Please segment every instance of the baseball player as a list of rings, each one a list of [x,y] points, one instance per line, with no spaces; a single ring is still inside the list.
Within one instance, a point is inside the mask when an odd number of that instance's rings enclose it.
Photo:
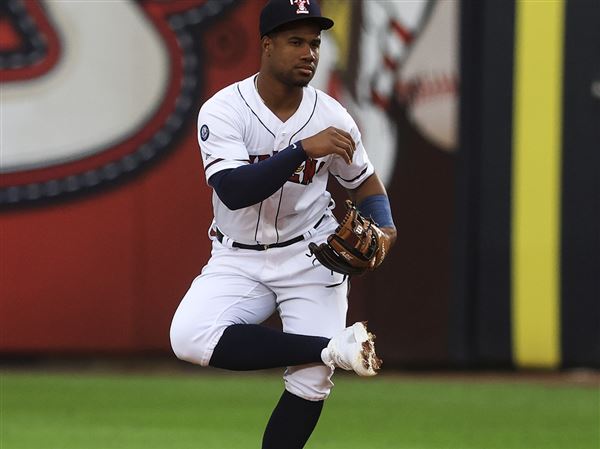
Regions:
[[[207,182],[213,189],[214,218],[209,234],[212,241],[212,254],[206,266],[193,282],[174,315],[171,328],[171,345],[178,358],[196,364],[234,370],[250,370],[286,367],[284,377],[285,389],[268,422],[263,438],[262,449],[292,449],[304,447],[314,428],[333,385],[331,378],[336,367],[365,376],[375,375],[379,365],[372,337],[362,322],[346,328],[348,277],[326,267],[313,257],[307,257],[309,243],[323,244],[339,225],[332,213],[333,202],[326,188],[329,173],[345,188],[363,216],[370,217],[379,227],[388,247],[395,243],[396,233],[385,189],[376,174],[361,141],[361,135],[354,121],[340,104],[324,93],[309,86],[318,64],[321,31],[333,27],[333,20],[322,16],[316,0],[269,0],[260,15],[261,61],[259,73],[225,88],[208,100],[201,108],[198,119],[198,136]],[[284,326],[282,331],[259,325],[276,310]]]

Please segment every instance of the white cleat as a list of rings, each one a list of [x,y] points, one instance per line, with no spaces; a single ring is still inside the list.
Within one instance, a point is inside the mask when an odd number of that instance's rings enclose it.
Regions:
[[[338,367],[347,370],[354,370],[359,376],[374,376],[380,368],[383,362],[376,356],[374,342],[375,336],[369,332],[366,327],[366,323],[358,322],[345,329],[339,334],[331,339],[328,345],[322,352],[322,358],[325,364],[335,368]]]

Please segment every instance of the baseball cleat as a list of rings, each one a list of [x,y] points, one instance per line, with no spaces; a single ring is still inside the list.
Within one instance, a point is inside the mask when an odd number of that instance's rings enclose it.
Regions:
[[[376,355],[374,342],[375,336],[369,332],[366,327],[366,322],[358,322],[345,329],[339,334],[331,339],[327,347],[323,350],[322,357],[325,364],[333,367],[337,367],[347,370],[354,370],[359,376],[375,376],[383,363]]]

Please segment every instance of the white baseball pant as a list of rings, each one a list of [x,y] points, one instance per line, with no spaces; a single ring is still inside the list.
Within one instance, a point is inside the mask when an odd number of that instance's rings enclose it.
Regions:
[[[198,277],[194,280],[175,313],[171,327],[171,342],[173,350],[179,359],[204,366],[208,365],[215,347],[227,326],[237,324],[258,324],[265,321],[276,309],[281,319],[284,332],[330,338],[344,329],[346,323],[348,283],[343,281],[343,275],[332,272],[314,261],[314,257],[307,257],[309,242],[322,243],[336,229],[337,221],[331,216],[326,216],[318,228],[306,234],[304,240],[286,247],[260,251],[231,248],[213,239],[211,258]],[[302,398],[315,401],[327,398],[333,385],[331,381],[333,369],[321,363],[287,367],[284,375],[285,387],[289,392]]]

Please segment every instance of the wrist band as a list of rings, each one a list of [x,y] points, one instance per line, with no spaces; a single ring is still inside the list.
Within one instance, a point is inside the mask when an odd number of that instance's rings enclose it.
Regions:
[[[377,194],[365,198],[357,207],[360,212],[364,217],[372,219],[378,227],[395,227],[392,216],[390,204],[387,195],[383,194]]]

